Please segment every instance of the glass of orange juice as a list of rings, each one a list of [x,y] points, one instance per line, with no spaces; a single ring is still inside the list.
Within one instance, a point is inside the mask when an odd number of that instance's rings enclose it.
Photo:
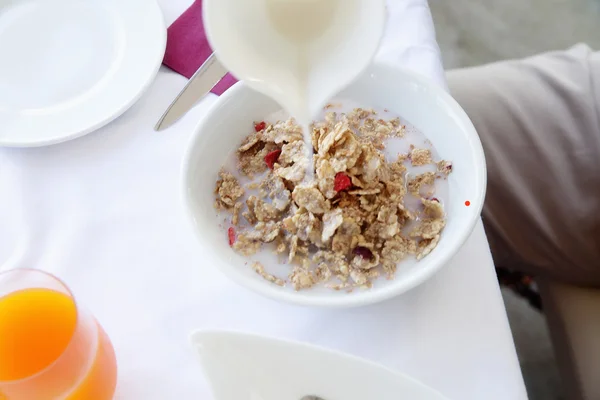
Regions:
[[[53,275],[35,269],[13,269],[0,274],[0,400],[108,400],[113,398],[117,376],[116,357],[108,337],[95,318],[78,304],[65,284]]]

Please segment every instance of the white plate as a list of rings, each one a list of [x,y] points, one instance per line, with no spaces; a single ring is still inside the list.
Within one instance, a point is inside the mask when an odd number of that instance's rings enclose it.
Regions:
[[[154,0],[5,0],[0,2],[0,146],[39,146],[57,143],[86,134],[108,123],[128,109],[140,96],[154,78],[162,61],[166,42],[166,29],[160,9]]]
[[[198,331],[191,335],[191,340],[198,353],[204,370],[212,388],[215,400],[299,400],[306,395],[317,395],[326,400],[396,400],[400,399],[415,400],[447,400],[444,396],[412,378],[395,372],[380,365],[348,355],[310,345],[239,333],[212,331]]]

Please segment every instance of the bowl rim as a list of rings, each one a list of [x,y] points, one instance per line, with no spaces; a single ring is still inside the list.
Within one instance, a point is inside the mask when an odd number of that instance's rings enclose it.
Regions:
[[[439,271],[457,254],[470,236],[480,218],[486,191],[487,171],[484,153],[480,138],[467,114],[451,95],[441,86],[430,79],[407,68],[376,60],[365,70],[364,74],[370,74],[375,70],[387,70],[394,73],[404,75],[410,80],[425,88],[427,92],[441,100],[459,119],[459,128],[466,132],[472,154],[477,165],[476,174],[479,189],[475,198],[470,199],[473,205],[465,229],[454,236],[457,245],[440,255],[439,261],[417,271],[403,280],[393,281],[385,287],[363,291],[357,291],[346,296],[330,296],[312,295],[306,291],[289,291],[265,281],[248,279],[230,269],[215,266],[220,272],[239,285],[269,298],[303,306],[316,306],[334,308],[345,308],[363,306],[381,302],[395,297],[420,285]],[[188,142],[181,165],[182,193],[185,211],[189,219],[200,247],[211,251],[201,236],[193,209],[193,201],[189,185],[192,161],[198,141],[210,122],[210,116],[242,91],[253,90],[242,82],[237,82],[213,103],[196,126]]]

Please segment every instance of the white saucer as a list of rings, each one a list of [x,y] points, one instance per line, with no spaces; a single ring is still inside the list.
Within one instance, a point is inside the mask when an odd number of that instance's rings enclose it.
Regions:
[[[153,0],[6,0],[0,3],[0,146],[41,146],[65,141],[88,133],[110,122],[129,108],[152,82],[163,59],[166,42],[166,27],[158,4]]]

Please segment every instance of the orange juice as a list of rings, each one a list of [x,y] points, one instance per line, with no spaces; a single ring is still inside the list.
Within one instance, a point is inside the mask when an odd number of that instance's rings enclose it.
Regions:
[[[59,358],[68,345],[75,330],[77,315],[75,304],[67,295],[53,290],[32,288],[14,292],[0,299],[0,361],[0,381],[11,381],[26,378],[40,371]]]
[[[0,399],[3,393],[10,399],[29,399],[44,400],[49,399],[84,400],[108,400],[112,398],[116,383],[116,361],[113,349],[106,334],[93,318],[78,310],[76,303],[67,293],[45,288],[25,288],[0,297]]]
[[[115,390],[116,382],[116,361],[114,351],[108,337],[98,324],[99,336],[98,348],[92,364],[89,371],[79,385],[75,387],[66,400],[105,400],[112,399]]]

